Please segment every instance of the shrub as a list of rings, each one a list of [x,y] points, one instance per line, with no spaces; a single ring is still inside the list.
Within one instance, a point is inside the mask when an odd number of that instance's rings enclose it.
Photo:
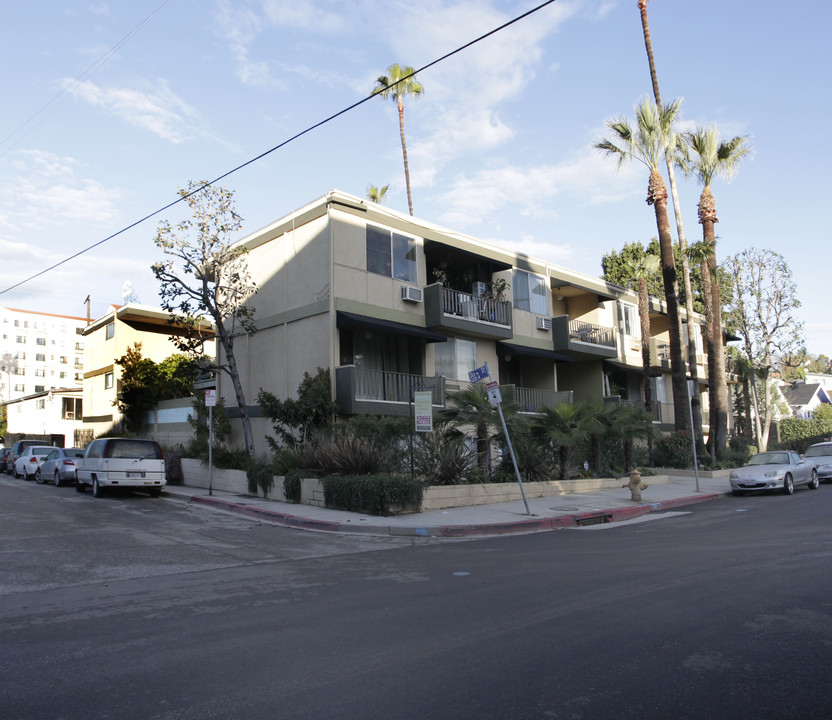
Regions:
[[[414,444],[414,469],[416,474],[428,484],[445,485],[463,484],[480,480],[480,476],[476,453],[467,446],[462,438],[448,435],[436,430],[429,433],[420,433]]]
[[[787,418],[780,421],[779,426],[779,438],[784,447],[803,453],[810,445],[822,441],[832,435],[832,420]]]
[[[679,431],[662,438],[657,444],[654,450],[654,463],[659,467],[677,468],[682,469],[693,468],[693,455],[690,431]]]
[[[286,500],[290,502],[299,503],[301,498],[301,479],[304,473],[300,470],[296,468],[286,474],[283,481],[284,493]]]
[[[323,479],[325,501],[326,507],[376,515],[388,516],[406,509],[418,510],[421,506],[423,491],[423,484],[406,476],[385,474],[366,476],[331,476]]]
[[[250,461],[246,470],[248,486],[249,492],[256,495],[258,490],[262,491],[264,499],[274,485],[274,477],[271,464],[254,461]]]
[[[176,450],[164,449],[163,453],[165,461],[166,483],[178,485],[183,484],[183,476],[181,462],[181,453]]]

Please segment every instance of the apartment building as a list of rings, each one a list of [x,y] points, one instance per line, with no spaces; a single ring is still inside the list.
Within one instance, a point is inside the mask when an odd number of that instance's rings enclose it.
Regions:
[[[512,391],[526,413],[567,400],[589,399],[640,402],[642,365],[636,295],[624,289],[596,278],[490,244],[338,191],[333,191],[239,241],[249,249],[248,265],[259,291],[253,298],[258,333],[236,338],[235,352],[259,450],[269,429],[255,404],[260,387],[284,398],[293,395],[304,374],[322,367],[332,370],[333,395],[342,414],[407,414],[413,389],[432,390],[434,408],[444,407],[446,394],[467,386],[469,371],[487,362],[495,379]],[[651,370],[657,416],[663,427],[672,427],[673,415],[665,309],[660,299],[651,300]],[[236,403],[229,379],[220,376],[219,389],[233,418]],[[704,319],[691,318],[699,350],[699,377],[705,376],[698,324]]]
[[[83,332],[85,347],[85,371],[83,377],[84,430],[88,439],[111,428],[122,417],[117,405],[118,394],[120,390],[121,368],[115,361],[123,357],[135,343],[141,343],[141,356],[158,363],[179,352],[170,339],[180,331],[168,322],[169,314],[159,308],[131,303],[123,305],[111,305],[109,311],[86,327]],[[208,357],[214,359],[213,327],[207,321],[202,328],[206,336],[205,352]],[[186,409],[180,424],[185,424]]]
[[[81,333],[88,322],[85,318],[4,307],[0,307],[0,398],[0,402],[6,402],[53,389],[81,387],[83,379],[84,342]]]

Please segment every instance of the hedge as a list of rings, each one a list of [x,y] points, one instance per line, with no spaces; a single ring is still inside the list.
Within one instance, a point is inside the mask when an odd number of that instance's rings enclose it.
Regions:
[[[323,478],[325,505],[331,508],[384,516],[396,514],[405,510],[418,511],[421,507],[423,488],[421,482],[406,476],[379,474],[359,476],[331,476]]]
[[[803,453],[811,444],[828,439],[832,434],[832,420],[786,418],[779,422],[779,440],[785,446]]]

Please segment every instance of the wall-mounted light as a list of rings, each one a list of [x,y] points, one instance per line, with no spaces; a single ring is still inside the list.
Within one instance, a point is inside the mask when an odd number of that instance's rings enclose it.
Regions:
[[[563,296],[561,292],[561,288],[559,287],[557,288],[556,289],[556,296],[555,296],[558,301],[562,301],[563,300]]]

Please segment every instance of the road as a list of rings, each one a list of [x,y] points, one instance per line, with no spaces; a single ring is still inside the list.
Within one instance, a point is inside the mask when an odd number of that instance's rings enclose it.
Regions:
[[[1,718],[178,718],[508,719],[555,718],[827,718],[832,716],[832,692],[826,677],[832,656],[832,485],[792,496],[728,497],[641,523],[600,526],[542,534],[461,541],[344,536],[291,530],[174,502],[133,495],[93,500],[89,495],[0,477],[0,712]]]

